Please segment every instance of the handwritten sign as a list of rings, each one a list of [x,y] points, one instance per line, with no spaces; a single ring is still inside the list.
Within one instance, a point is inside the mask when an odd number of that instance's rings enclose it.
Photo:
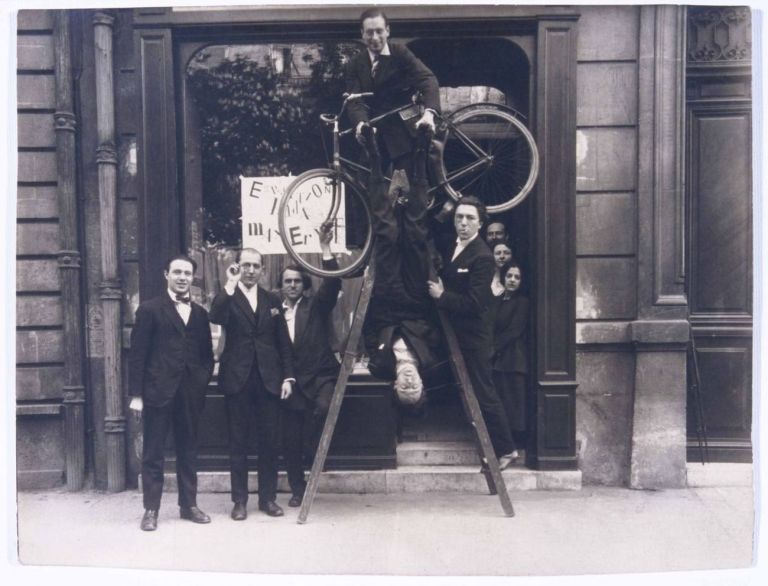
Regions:
[[[242,233],[243,247],[253,247],[265,255],[286,253],[279,231],[278,216],[280,203],[287,188],[294,181],[295,177],[241,177]],[[292,248],[299,253],[321,253],[318,237],[320,225],[328,216],[333,201],[333,187],[321,177],[314,181],[305,181],[286,203],[286,229]],[[341,200],[334,224],[334,233],[331,245],[331,252],[346,252],[344,195],[342,189]]]

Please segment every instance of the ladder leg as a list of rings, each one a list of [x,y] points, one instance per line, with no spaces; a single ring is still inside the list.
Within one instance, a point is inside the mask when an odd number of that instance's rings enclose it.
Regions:
[[[450,362],[457,381],[460,385],[464,404],[477,435],[481,450],[481,455],[487,463],[488,472],[484,472],[492,494],[498,494],[502,508],[506,516],[514,516],[514,511],[495,453],[491,444],[490,437],[469,377],[463,357],[454,330],[443,311],[438,311],[439,317],[450,354]]]
[[[373,284],[373,265],[369,265],[364,274],[362,287],[346,343],[341,367],[329,408],[324,424],[322,433],[314,459],[308,482],[297,521],[300,524],[305,524],[318,489],[321,474],[322,474],[348,381],[357,358],[357,349],[361,334],[363,324],[371,296]]]

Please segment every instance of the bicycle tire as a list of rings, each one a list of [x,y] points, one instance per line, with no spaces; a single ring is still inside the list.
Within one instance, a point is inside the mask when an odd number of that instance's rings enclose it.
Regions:
[[[497,105],[484,103],[467,106],[451,114],[438,132],[437,140],[441,143],[442,153],[439,163],[435,167],[438,182],[455,202],[467,195],[474,195],[483,201],[491,214],[507,211],[520,204],[532,190],[538,175],[539,165],[539,154],[534,138],[522,121],[511,111]],[[479,147],[493,158],[488,162],[482,162],[474,147]],[[469,165],[475,165],[476,169],[468,171]]]
[[[312,274],[322,278],[343,277],[358,274],[364,267],[372,250],[373,238],[371,215],[367,202],[357,185],[352,179],[343,174],[321,168],[307,171],[301,174],[289,185],[279,203],[278,222],[280,237],[289,256],[300,266]],[[337,270],[327,270],[322,267],[319,253],[308,253],[299,249],[304,242],[297,243],[296,230],[300,223],[291,221],[294,213],[302,209],[301,223],[303,231],[317,230],[322,222],[331,217],[336,222],[342,199],[334,199],[336,181],[343,185],[345,210],[344,243],[349,242],[349,238],[361,246],[353,246],[343,254],[335,254],[337,260],[344,261]],[[311,216],[306,211],[307,207],[302,207],[303,199],[317,185],[326,185],[331,197],[323,199],[318,194],[313,204]]]

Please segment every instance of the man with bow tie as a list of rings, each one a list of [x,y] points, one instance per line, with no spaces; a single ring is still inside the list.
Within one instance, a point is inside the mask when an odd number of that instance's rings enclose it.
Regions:
[[[362,144],[366,143],[360,131],[369,119],[409,103],[413,94],[420,91],[425,109],[422,115],[406,112],[389,116],[380,121],[377,125],[383,170],[391,163],[394,169],[408,169],[410,165],[410,156],[413,150],[416,129],[425,127],[433,134],[435,130],[434,114],[440,111],[439,85],[433,72],[405,46],[388,42],[390,30],[386,14],[379,8],[370,8],[360,16],[362,40],[367,47],[349,62],[346,73],[347,93],[363,93],[372,92],[373,96],[365,102],[361,100],[353,100],[348,103],[347,112],[352,125],[356,128],[356,139]]]
[[[245,248],[240,251],[238,261],[227,268],[227,283],[213,300],[210,313],[211,322],[224,326],[226,334],[225,347],[221,356],[218,385],[225,397],[229,431],[230,447],[231,495],[234,504],[231,514],[232,520],[241,521],[247,518],[248,484],[248,442],[251,413],[255,408],[258,444],[258,508],[270,516],[283,516],[283,510],[276,502],[278,467],[280,402],[289,398],[293,391],[294,378],[291,343],[280,300],[257,284],[262,272],[262,256],[253,248]]]
[[[182,254],[171,259],[164,274],[167,282],[167,292],[141,304],[137,310],[131,336],[129,363],[129,381],[130,409],[143,420],[143,450],[141,467],[144,513],[140,527],[146,531],[155,531],[163,486],[164,446],[169,430],[173,428],[178,486],[178,500],[181,518],[197,523],[210,523],[210,518],[197,507],[197,434],[199,418],[204,405],[206,389],[212,374],[214,365],[210,327],[207,310],[190,300],[190,288],[196,268],[195,261]]]

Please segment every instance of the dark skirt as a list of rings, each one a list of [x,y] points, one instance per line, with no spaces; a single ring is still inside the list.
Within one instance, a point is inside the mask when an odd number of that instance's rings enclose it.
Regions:
[[[510,426],[510,430],[517,436],[517,434],[524,434],[527,428],[526,423],[526,398],[527,392],[526,375],[522,373],[512,372],[504,372],[493,370],[493,376],[494,384],[498,394],[504,406],[505,410]]]

